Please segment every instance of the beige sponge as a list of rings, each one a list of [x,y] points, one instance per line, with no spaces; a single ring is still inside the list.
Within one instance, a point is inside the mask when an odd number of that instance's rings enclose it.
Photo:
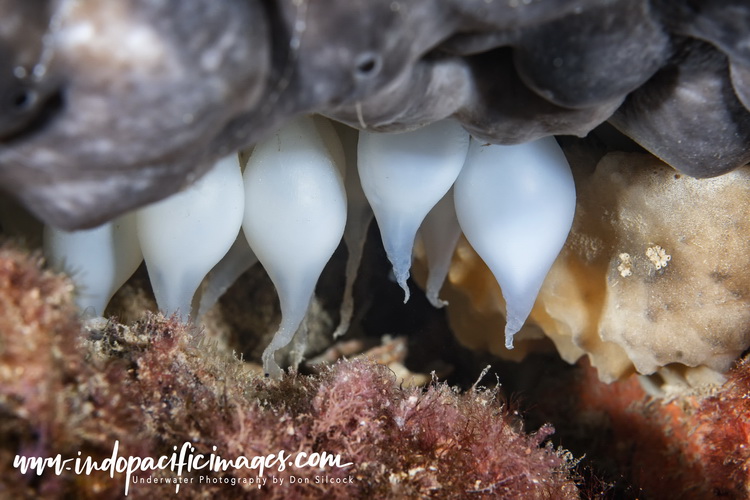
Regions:
[[[574,225],[565,246],[545,281],[529,323],[535,323],[554,343],[564,359],[572,363],[585,354],[598,369],[601,380],[611,381],[632,373],[651,374],[668,365],[725,371],[750,343],[750,166],[714,179],[696,179],[683,176],[650,155],[634,153],[610,153],[603,157],[592,172],[581,167],[575,172],[578,201]],[[502,356],[506,354],[502,341],[504,303],[491,274],[464,240],[459,245],[443,297],[449,300],[449,318],[461,341],[474,348],[484,348]],[[518,349],[513,358],[524,352],[523,338],[538,344],[539,329],[531,325],[518,338]]]

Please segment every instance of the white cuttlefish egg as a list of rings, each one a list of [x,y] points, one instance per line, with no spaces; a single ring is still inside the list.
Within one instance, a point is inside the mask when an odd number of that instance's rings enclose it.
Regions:
[[[378,133],[360,132],[358,148],[358,168],[363,189],[376,217],[386,252],[392,265],[395,277],[405,294],[404,302],[408,301],[410,293],[407,285],[415,236],[424,218],[453,185],[466,159],[470,136],[456,121],[443,120],[413,131],[401,133]]]
[[[456,182],[454,190],[456,211],[461,228],[469,242],[493,273],[501,288],[506,304],[506,348],[513,347],[513,335],[520,329],[530,313],[538,293],[549,270],[565,242],[572,224],[576,204],[575,187],[569,165],[554,137],[546,137],[529,143],[511,146],[485,145],[473,138],[465,166]]]
[[[450,268],[452,257],[461,233],[461,229],[457,219],[454,201],[453,189],[450,189],[428,214],[419,230],[427,259],[428,269],[428,274],[425,293],[428,300],[434,307],[441,308],[449,304],[439,298],[439,293]]]
[[[354,310],[353,288],[361,261],[366,240],[368,229],[373,217],[373,213],[362,189],[357,167],[357,150],[358,130],[334,123],[340,136],[344,147],[346,171],[345,182],[345,188],[347,196],[347,220],[343,238],[347,249],[347,258],[345,272],[345,286],[340,311],[340,319],[339,324],[333,334],[334,339],[344,335],[349,329]]]
[[[70,275],[77,286],[75,303],[86,315],[96,317],[101,315],[114,294],[136,270],[143,259],[136,235],[136,219],[131,213],[92,229],[68,232],[47,225],[44,230],[44,252],[53,267]]]
[[[304,320],[320,274],[341,240],[346,222],[347,201],[342,172],[344,166],[336,163],[342,161],[341,145],[335,146],[336,136],[329,121],[308,117],[300,117],[285,126],[270,138],[255,147],[248,161],[244,174],[246,205],[243,229],[249,244],[276,287],[280,302],[282,317],[280,326],[262,356],[265,373],[277,377],[282,373],[274,358],[275,352],[290,343]]]
[[[241,230],[234,243],[224,256],[205,277],[195,317],[200,318],[206,314],[209,310],[244,272],[251,268],[258,261]]]
[[[235,241],[241,226],[244,206],[244,194],[241,171],[237,154],[232,154],[218,161],[210,171],[188,188],[166,199],[148,206],[136,212],[138,236],[158,307],[166,314],[178,313],[183,321],[190,313],[193,296],[204,277],[227,252]]]

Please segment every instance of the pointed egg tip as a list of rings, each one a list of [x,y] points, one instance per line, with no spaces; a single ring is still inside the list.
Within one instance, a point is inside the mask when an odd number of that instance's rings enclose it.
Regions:
[[[273,349],[269,346],[264,352],[262,356],[263,368],[265,377],[270,378],[277,380],[281,378],[283,374],[283,372],[275,360],[274,357],[276,349]]]
[[[441,309],[449,305],[448,301],[443,300],[439,298],[440,297],[436,294],[431,294],[427,293],[427,298],[430,303],[433,307],[437,309]]]
[[[394,273],[396,276],[397,282],[404,292],[404,299],[403,303],[405,304],[409,301],[410,297],[410,289],[407,282],[409,275],[409,271],[403,272],[399,272],[394,267]]]
[[[515,334],[518,333],[523,326],[525,321],[524,317],[524,321],[518,321],[518,319],[512,319],[506,323],[505,332],[505,346],[508,350],[512,350],[514,348],[513,341]]]
[[[410,290],[407,281],[410,276],[411,262],[412,246],[405,243],[406,239],[401,238],[395,241],[387,241],[385,247],[386,253],[391,264],[391,270],[396,283],[401,287],[404,292],[404,304],[406,304],[410,298]]]

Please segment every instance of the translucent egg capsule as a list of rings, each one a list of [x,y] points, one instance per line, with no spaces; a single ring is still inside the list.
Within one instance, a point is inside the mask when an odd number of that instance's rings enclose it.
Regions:
[[[456,121],[443,120],[411,132],[382,134],[360,131],[358,151],[358,168],[364,192],[373,210],[381,232],[384,246],[398,283],[405,292],[405,303],[409,297],[408,280],[414,241],[418,229],[426,215],[445,194],[457,178],[466,158],[470,137]]]
[[[137,212],[138,235],[154,293],[160,310],[167,314],[178,313],[184,321],[190,314],[193,296],[204,277],[224,256],[235,241],[241,226],[244,202],[244,193],[238,156],[233,154],[218,161],[212,169],[187,189],[164,200],[145,207]]]
[[[452,258],[461,230],[457,219],[454,202],[453,190],[451,188],[427,215],[420,228],[420,234],[425,251],[428,267],[428,275],[426,285],[426,296],[429,302],[436,308],[443,308],[447,303],[439,298],[439,293],[449,270]]]
[[[234,243],[224,256],[205,277],[197,307],[195,317],[200,318],[214,306],[222,296],[242,274],[253,266],[258,261],[248,244],[244,234],[239,233]]]
[[[92,229],[68,232],[48,226],[44,229],[44,252],[53,267],[69,274],[77,285],[76,300],[78,307],[88,315],[94,317],[103,315],[104,310],[114,294],[135,271],[143,259],[137,237],[135,216],[129,214]]]
[[[325,140],[313,118],[301,117],[288,124],[266,141],[257,145],[249,159],[244,174],[246,205],[243,230],[252,249],[272,280],[279,296],[282,318],[279,328],[262,356],[265,372],[273,376],[279,376],[281,371],[274,358],[274,352],[290,343],[305,317],[319,276],[341,240],[346,222],[346,195],[341,171],[326,143],[333,139],[326,131]]]
[[[476,140],[472,141],[466,164],[455,184],[455,208],[460,225],[467,239],[489,267],[500,285],[506,304],[506,348],[512,348],[514,334],[522,327],[532,308],[542,283],[565,241],[572,224],[576,202],[574,182],[568,162],[553,136],[527,143],[511,146],[488,145]]]
[[[342,302],[340,309],[340,322],[333,334],[334,339],[346,333],[350,326],[354,308],[353,289],[363,252],[369,226],[374,216],[362,189],[357,167],[357,152],[358,130],[341,125],[337,128],[344,147],[346,168],[345,187],[347,195],[347,220],[343,238],[346,245],[348,254],[345,271],[345,284]]]

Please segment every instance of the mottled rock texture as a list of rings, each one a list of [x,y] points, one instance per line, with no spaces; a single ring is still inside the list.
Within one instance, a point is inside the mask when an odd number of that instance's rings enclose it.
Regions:
[[[452,116],[477,138],[499,144],[514,144],[552,135],[585,135],[607,120],[678,170],[697,177],[712,177],[750,162],[748,21],[750,9],[745,1],[609,0],[518,1],[514,0],[339,0],[326,2],[227,0],[194,3],[177,0],[134,0],[126,4],[84,0],[2,0],[0,10],[0,187],[16,196],[43,221],[66,229],[91,227],[139,206],[171,195],[203,174],[220,157],[261,141],[284,123],[303,113],[321,113],[358,128],[377,131],[408,130]]]

